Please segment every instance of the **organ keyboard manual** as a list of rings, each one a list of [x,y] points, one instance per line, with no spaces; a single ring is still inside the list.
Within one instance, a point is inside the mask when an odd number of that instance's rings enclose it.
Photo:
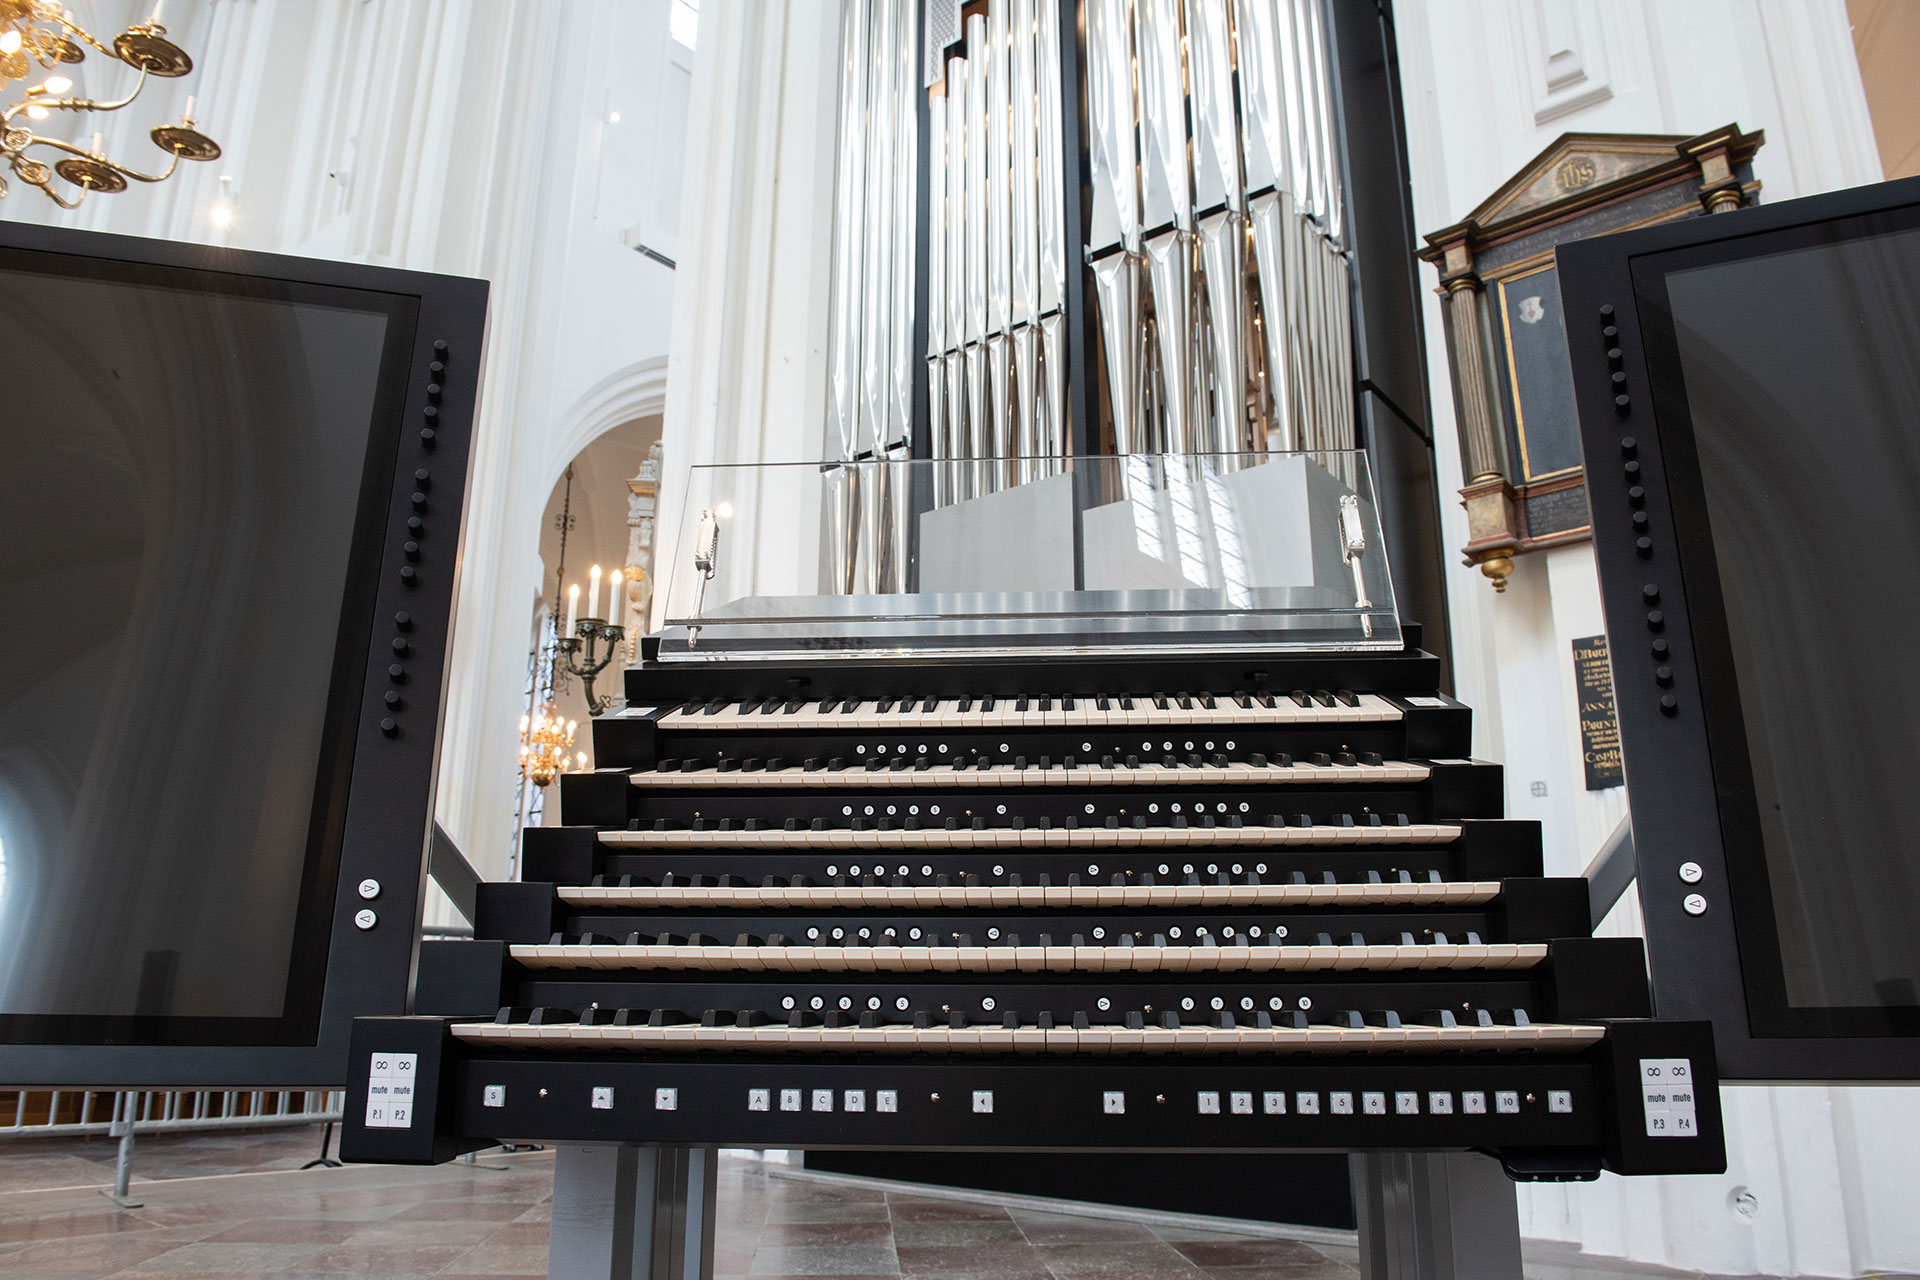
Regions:
[[[965,464],[898,462],[693,469],[678,549],[662,566],[665,624],[625,674],[624,701],[593,721],[594,770],[561,777],[559,823],[526,831],[519,882],[482,885],[473,940],[425,945],[414,1016],[356,1022],[344,1150],[351,1160],[430,1162],[503,1139],[703,1147],[1148,1151],[1487,1150],[1518,1180],[1723,1170],[1722,1128],[1709,1025],[1653,1019],[1641,940],[1594,936],[1586,880],[1545,874],[1539,824],[1504,817],[1502,767],[1471,756],[1471,716],[1397,611],[1362,454],[1056,459],[1007,489]]]

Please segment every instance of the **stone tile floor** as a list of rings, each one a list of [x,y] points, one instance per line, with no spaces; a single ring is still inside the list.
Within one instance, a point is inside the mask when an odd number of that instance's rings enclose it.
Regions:
[[[144,1206],[119,1210],[98,1193],[113,1171],[113,1143],[33,1139],[0,1146],[0,1275],[8,1280],[219,1277],[439,1277],[443,1279],[544,1275],[553,1161],[550,1151],[500,1155],[428,1169],[370,1166],[298,1171],[319,1149],[314,1130],[143,1139],[134,1189]],[[1357,1280],[1355,1249],[1332,1233],[1303,1233],[1313,1240],[1276,1238],[1274,1229],[1064,1204],[1000,1203],[974,1193],[953,1196],[798,1173],[786,1166],[728,1155],[721,1163],[715,1277],[857,1277],[873,1280]],[[1682,1273],[1589,1260],[1560,1246],[1528,1246],[1529,1280],[1616,1280],[1620,1277],[1682,1277]]]

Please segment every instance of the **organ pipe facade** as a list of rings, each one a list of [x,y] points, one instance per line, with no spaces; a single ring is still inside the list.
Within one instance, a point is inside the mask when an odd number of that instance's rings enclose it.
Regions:
[[[1352,449],[1355,439],[1348,264],[1323,0],[971,0],[845,0],[842,15],[829,347],[829,445],[843,459],[940,458],[929,500],[944,505],[1054,473],[1076,448],[1122,455]],[[834,516],[847,537],[868,547],[835,573],[841,590],[897,588],[904,566],[874,543],[905,512],[902,495],[859,491],[861,472],[848,468]],[[1066,380],[1076,351],[1085,361],[1096,422],[1072,422]],[[1082,271],[1093,298],[1092,319],[1068,312],[1067,271]],[[1066,185],[1082,178],[1090,179],[1080,226],[1066,224]],[[924,395],[928,428],[914,441],[916,396]],[[924,299],[924,350],[915,341],[916,300]]]

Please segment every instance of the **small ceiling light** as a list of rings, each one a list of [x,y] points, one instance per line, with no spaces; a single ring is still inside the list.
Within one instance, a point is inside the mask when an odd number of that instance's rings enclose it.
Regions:
[[[621,113],[617,111],[609,112],[608,123],[613,124],[617,124],[621,122]]]
[[[56,95],[66,94],[74,85],[70,78],[63,76],[51,76],[44,83],[44,88],[46,92]]]
[[[0,54],[11,54],[19,51],[22,45],[22,36],[19,30],[11,28],[0,33]]]

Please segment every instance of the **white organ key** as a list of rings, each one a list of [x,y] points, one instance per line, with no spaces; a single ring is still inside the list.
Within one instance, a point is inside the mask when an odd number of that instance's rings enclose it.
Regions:
[[[1261,825],[1202,827],[1177,830],[1166,827],[1083,827],[1036,832],[1042,847],[1127,848],[1174,843],[1196,846],[1329,846],[1447,844],[1460,839],[1461,827],[1451,823],[1412,823],[1407,825],[1275,827]],[[598,840],[609,847],[715,849],[767,848],[856,850],[1011,847],[1019,843],[1001,837],[1014,834],[1005,828],[961,829],[792,831],[602,831]]]
[[[1310,784],[1372,784],[1425,781],[1431,772],[1426,764],[1390,760],[1379,765],[1249,764],[1204,765],[1143,763],[1130,768],[1077,764],[1070,770],[1062,763],[1022,768],[1007,764],[962,769],[931,765],[923,769],[813,769],[785,766],[777,770],[719,770],[713,766],[632,772],[628,777],[634,786],[652,789],[767,789],[812,788],[857,789],[944,788],[993,789],[1038,786],[1135,786],[1144,787],[1241,785],[1266,786]]]
[[[900,1022],[874,1027],[792,1027],[778,1023],[756,1027],[700,1027],[691,1023],[669,1027],[581,1027],[572,1022],[537,1026],[499,1023],[454,1023],[453,1034],[469,1044],[575,1052],[676,1052],[721,1050],[781,1054],[815,1052],[890,1052],[894,1054],[1164,1054],[1197,1055],[1351,1052],[1480,1052],[1572,1054],[1600,1041],[1606,1029],[1540,1022],[1528,1027],[1250,1027],[1141,1027],[1135,1030],[1104,1022],[1081,1031],[1072,1027],[913,1027]]]
[[[1275,694],[1270,709],[1251,697],[1244,708],[1230,695],[1213,695],[1213,708],[1204,707],[1199,697],[1189,696],[1190,707],[1180,708],[1176,695],[1165,695],[1169,706],[1160,709],[1152,697],[1133,698],[1131,708],[1123,708],[1118,697],[1108,696],[1108,709],[1100,710],[1097,696],[1076,696],[1070,710],[1059,697],[1051,699],[1051,709],[1040,711],[1038,697],[1029,697],[1027,711],[1016,710],[1019,698],[996,698],[993,711],[984,710],[984,699],[973,698],[967,712],[959,710],[959,699],[941,700],[928,712],[924,697],[895,703],[889,712],[879,712],[877,700],[860,701],[850,712],[836,699],[834,712],[822,713],[819,703],[810,703],[790,716],[781,709],[743,714],[738,703],[729,703],[715,714],[674,710],[659,717],[660,727],[678,730],[756,730],[829,731],[975,729],[1102,726],[1151,728],[1212,724],[1256,726],[1267,725],[1394,722],[1404,718],[1400,708],[1376,694],[1357,694],[1356,705],[1323,706],[1313,699],[1303,708],[1286,694]]]
[[[1301,946],[939,946],[596,946],[572,944],[517,944],[512,957],[530,969],[698,969],[705,971],[777,971],[781,973],[1050,973],[1272,973],[1278,971],[1406,971],[1410,969],[1522,969],[1546,959],[1546,943],[1499,942],[1477,946]]]

